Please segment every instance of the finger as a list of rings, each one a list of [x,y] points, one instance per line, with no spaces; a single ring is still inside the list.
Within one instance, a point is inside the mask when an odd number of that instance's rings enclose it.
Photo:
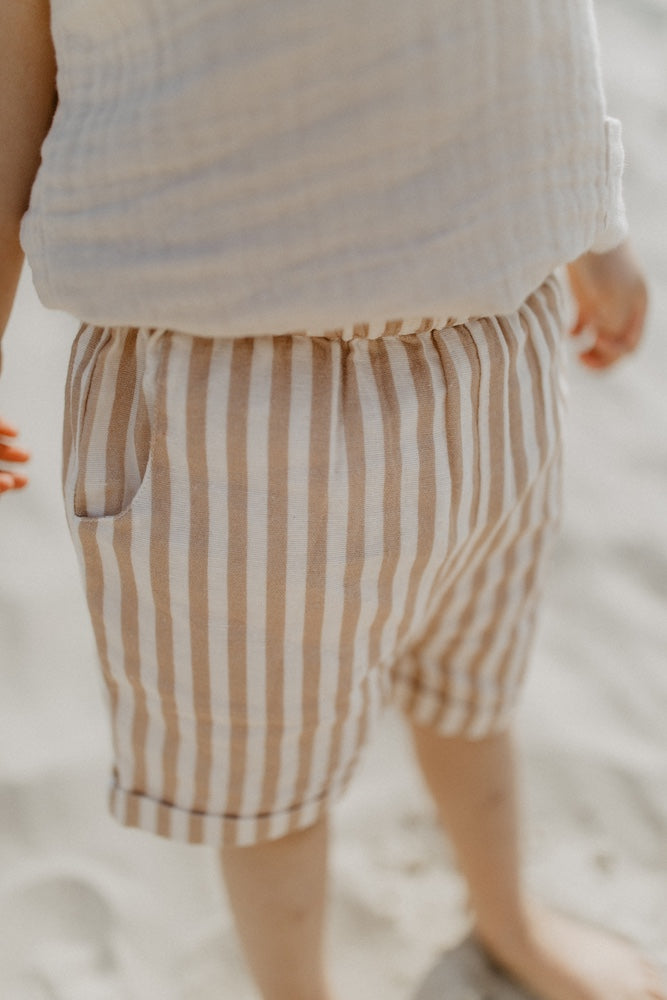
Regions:
[[[9,491],[23,488],[28,483],[28,479],[26,476],[5,472],[0,472],[0,494]]]
[[[0,417],[0,435],[15,437],[19,434],[18,429],[12,424]]]
[[[591,367],[606,367],[614,363],[625,355],[635,350],[640,343],[643,332],[646,313],[646,303],[640,303],[634,310],[629,318],[620,329],[611,330],[607,328],[598,329],[595,333],[595,339],[593,343],[586,344],[584,350],[580,352],[580,359]]]
[[[608,365],[613,363],[635,350],[639,344],[643,330],[643,317],[639,311],[624,328],[622,332],[611,334],[605,331],[598,334],[595,344],[590,349],[593,354],[597,356],[598,360]]]
[[[30,453],[24,449],[15,446],[0,442],[0,461],[13,462],[24,462],[30,460]]]
[[[589,351],[579,356],[579,361],[588,368],[595,370],[600,370],[608,367],[614,362],[609,359],[601,355],[595,351]]]
[[[591,368],[601,369],[609,367],[618,361],[623,355],[620,353],[610,351],[604,348],[597,347],[589,351],[585,352],[580,356],[579,360],[584,364]]]
[[[636,309],[621,328],[611,331],[604,328],[598,332],[598,341],[595,346],[599,347],[607,354],[615,354],[618,358],[636,349],[642,336],[645,312],[641,307]]]
[[[606,347],[597,347],[580,355],[580,361],[588,366],[592,368],[607,368],[616,363],[624,357],[627,352]]]
[[[593,346],[582,352],[579,356],[581,362],[591,368],[599,369],[608,367],[620,359],[626,352],[625,348],[622,342],[613,339],[609,339],[599,334]]]

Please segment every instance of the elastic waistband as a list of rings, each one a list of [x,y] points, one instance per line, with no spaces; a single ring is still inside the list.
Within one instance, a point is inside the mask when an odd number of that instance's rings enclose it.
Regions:
[[[456,325],[459,321],[452,317],[443,318],[435,317],[418,317],[420,318],[399,319],[377,322],[359,323],[344,327],[336,328],[315,334],[309,331],[299,331],[297,335],[315,336],[330,340],[350,341],[356,339],[371,340],[389,337],[407,336],[426,333],[446,327]]]

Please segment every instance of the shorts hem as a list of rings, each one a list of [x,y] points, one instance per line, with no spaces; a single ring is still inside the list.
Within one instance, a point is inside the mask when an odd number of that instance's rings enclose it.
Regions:
[[[466,739],[472,741],[479,741],[506,733],[513,727],[519,705],[515,701],[508,705],[485,706],[481,699],[479,703],[453,699],[433,690],[415,684],[413,680],[395,674],[393,682],[393,692],[392,701],[407,721],[419,728],[432,731],[436,736]]]
[[[189,844],[210,846],[218,849],[229,846],[248,846],[280,838],[313,825],[329,811],[333,793],[292,808],[261,815],[242,816],[208,813],[186,809],[121,787],[113,779],[108,794],[108,806],[111,816],[123,826],[144,831],[172,841]]]

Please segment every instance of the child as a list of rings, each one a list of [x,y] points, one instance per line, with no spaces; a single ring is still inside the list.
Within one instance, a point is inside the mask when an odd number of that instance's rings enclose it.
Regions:
[[[526,895],[520,877],[511,719],[528,655],[546,558],[558,519],[561,451],[561,287],[553,269],[566,262],[580,313],[575,330],[593,331],[583,362],[604,369],[637,346],[646,310],[646,285],[624,237],[618,125],[604,115],[590,5],[451,3],[308,2],[157,4],[27,0],[2,8],[0,321],[5,328],[26,247],[42,300],[81,316],[66,388],[63,473],[67,516],[79,557],[109,699],[116,757],[109,805],[119,821],[169,837],[218,846],[240,937],[258,986],[266,1000],[331,1000],[322,954],[328,808],[348,780],[382,701],[395,697],[412,727],[419,762],[468,881],[479,940],[507,970],[547,1000],[664,997],[654,970],[629,946],[550,911]],[[13,426],[2,423],[0,489],[26,485]]]

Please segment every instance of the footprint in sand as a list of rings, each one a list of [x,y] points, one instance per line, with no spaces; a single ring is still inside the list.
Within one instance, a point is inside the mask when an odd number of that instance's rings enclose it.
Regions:
[[[81,875],[45,872],[34,872],[4,890],[0,911],[0,996],[11,996],[13,1000],[132,1000],[133,995],[123,977],[114,952],[115,920],[113,911],[99,890]]]

